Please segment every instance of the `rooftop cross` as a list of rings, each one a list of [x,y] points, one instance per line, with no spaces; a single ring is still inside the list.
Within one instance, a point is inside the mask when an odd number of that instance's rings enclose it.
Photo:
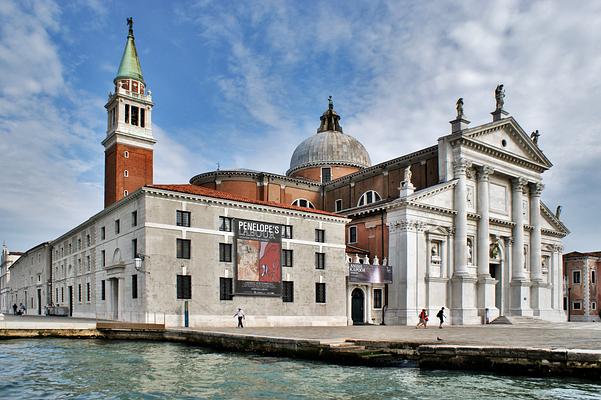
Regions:
[[[129,35],[133,37],[133,19],[134,18],[131,17],[127,18],[127,24],[129,28]]]

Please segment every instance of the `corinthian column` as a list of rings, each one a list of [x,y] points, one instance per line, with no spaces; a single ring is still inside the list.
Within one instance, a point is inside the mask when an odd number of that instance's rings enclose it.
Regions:
[[[489,240],[489,175],[494,172],[490,166],[482,166],[478,172],[478,212],[480,215],[480,220],[478,226],[478,252],[478,276],[489,276],[489,249],[490,245]]]
[[[530,236],[530,257],[531,281],[542,282],[541,256],[541,226],[540,201],[541,193],[545,186],[541,183],[536,183],[530,185],[530,224],[532,225],[533,229]]]
[[[512,218],[515,225],[513,231],[513,242],[514,240],[512,263],[512,280],[516,280],[520,281],[526,278],[524,270],[524,228],[523,205],[523,192],[524,186],[528,183],[522,178],[516,178],[512,180]]]
[[[455,229],[456,227],[454,242],[454,274],[459,275],[468,275],[466,251],[467,241],[467,204],[466,173],[466,168],[470,165],[468,161],[460,157],[458,160],[453,162],[454,176],[458,181],[455,187],[454,198],[455,208],[457,212],[455,219]]]

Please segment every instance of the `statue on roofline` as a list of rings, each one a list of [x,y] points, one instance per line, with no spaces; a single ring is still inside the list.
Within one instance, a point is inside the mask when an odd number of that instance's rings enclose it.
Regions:
[[[499,111],[503,109],[504,103],[504,99],[505,95],[504,86],[503,84],[499,84],[496,88],[495,91],[496,107],[496,111]]]
[[[464,111],[463,106],[464,105],[463,98],[459,98],[456,103],[457,117],[458,120],[463,119],[464,115]]]

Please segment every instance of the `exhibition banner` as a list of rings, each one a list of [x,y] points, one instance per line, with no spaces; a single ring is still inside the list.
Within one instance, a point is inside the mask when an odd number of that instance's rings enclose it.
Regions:
[[[282,296],[281,251],[281,242],[283,229],[282,225],[249,220],[235,219],[234,224],[235,271],[234,294],[239,295]]]
[[[360,283],[392,283],[392,267],[385,265],[375,265],[355,263],[349,263],[349,282]]]

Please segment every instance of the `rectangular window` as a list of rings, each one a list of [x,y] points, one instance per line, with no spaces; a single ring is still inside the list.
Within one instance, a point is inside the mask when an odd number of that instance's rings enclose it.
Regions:
[[[176,239],[177,254],[177,258],[184,259],[190,259],[190,253],[191,241],[186,239]]]
[[[382,289],[374,289],[373,292],[373,308],[376,309],[381,309],[382,307]]]
[[[101,300],[104,301],[106,297],[106,291],[105,280],[101,280]]]
[[[101,240],[105,240],[106,236],[106,234],[105,227],[101,227],[100,233],[101,239]]]
[[[576,302],[577,301],[573,302],[573,310],[580,310],[581,308],[581,302],[578,301]]]
[[[592,301],[594,302],[591,302],[591,310],[594,310],[592,311],[596,310],[596,302]]]
[[[220,277],[220,300],[232,300],[233,298],[233,279],[231,278],[226,278]]]
[[[231,218],[220,216],[219,219],[219,231],[223,231],[230,232],[232,231],[232,218]]]
[[[86,237],[86,239],[87,247],[91,246],[91,236],[88,234]]]
[[[177,226],[190,227],[191,213],[186,211],[177,210],[176,213],[176,224]]]
[[[88,256],[86,256],[86,265],[87,271],[90,271],[91,269],[91,258],[88,254]]]
[[[139,124],[139,108],[135,106],[131,106],[131,125],[138,126]]]
[[[64,303],[64,287],[61,287],[61,303]]]
[[[573,284],[580,284],[581,282],[581,273],[578,269],[577,271],[573,271]]]
[[[131,214],[132,218],[132,227],[138,226],[137,225],[138,221],[137,220],[137,211],[133,211]]]
[[[322,173],[322,183],[326,183],[331,181],[331,168],[329,167],[324,167],[321,169]]]
[[[137,239],[134,239],[131,241],[132,245],[132,258],[136,258],[138,253],[137,248]]]
[[[335,202],[335,210],[336,212],[341,211],[343,206],[342,201],[342,199],[337,199]]]
[[[285,302],[293,302],[294,300],[294,285],[293,281],[282,281],[283,287],[283,292],[282,301]]]
[[[596,283],[596,272],[597,271],[593,270],[591,272],[591,283],[594,284]]]
[[[324,283],[316,283],[315,285],[316,303],[325,303],[326,301],[326,284]]]
[[[283,225],[283,232],[282,237],[286,239],[292,239],[293,237],[293,227],[290,225]]]
[[[282,249],[282,267],[292,267],[293,265],[293,250],[288,250],[284,249],[283,251]]]
[[[82,289],[81,284],[78,284],[78,302],[81,302],[82,300]]]
[[[59,300],[59,288],[56,288],[56,301],[58,304]]]
[[[90,282],[87,282],[86,285],[86,293],[87,293],[86,297],[88,302],[92,301],[91,300],[91,291]]]
[[[115,221],[115,234],[119,234],[120,232],[120,220],[118,219],[116,220]]]
[[[137,299],[138,295],[138,287],[137,274],[133,274],[135,275],[132,275],[132,297],[133,299]]]
[[[349,228],[349,243],[356,243],[357,241],[357,228],[356,226],[352,226],[350,227]]]
[[[125,123],[129,123],[130,109],[130,107],[127,103],[125,106]]]
[[[104,267],[106,266],[106,254],[105,250],[102,250],[101,253],[101,266]]]
[[[177,299],[191,299],[191,275],[177,275],[177,286],[176,290],[177,294]]]
[[[144,108],[140,108],[140,125],[143,129],[145,126],[145,110]]]
[[[316,229],[315,232],[315,241],[318,242],[322,243],[325,242],[325,231],[321,229]]]
[[[219,261],[222,262],[231,262],[232,260],[232,245],[230,244],[223,243],[219,243]]]
[[[81,239],[78,239],[78,250],[81,250],[82,244],[82,243]]]
[[[325,253],[321,253],[317,252],[315,254],[315,268],[318,269],[325,269]]]

